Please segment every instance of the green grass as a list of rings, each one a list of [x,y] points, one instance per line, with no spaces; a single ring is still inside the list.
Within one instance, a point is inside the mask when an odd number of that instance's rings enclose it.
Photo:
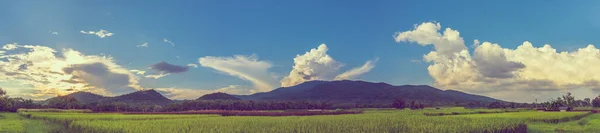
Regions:
[[[529,128],[528,132],[535,133],[557,132],[576,133],[589,133],[600,132],[600,114],[593,114],[591,115],[586,117],[579,120],[571,121],[562,123],[554,124],[535,122],[537,123],[528,123],[528,128]]]
[[[600,114],[594,114],[590,115],[586,112],[540,112],[520,110],[516,112],[479,114],[470,113],[462,115],[440,116],[425,116],[424,112],[436,112],[440,113],[453,112],[503,112],[504,110],[449,108],[441,109],[407,110],[383,109],[368,109],[362,114],[319,116],[295,116],[275,117],[253,116],[232,116],[224,117],[216,115],[170,115],[159,114],[153,115],[130,115],[111,113],[106,114],[98,113],[70,113],[48,112],[32,112],[22,113],[23,116],[28,116],[32,119],[51,121],[63,125],[73,132],[110,133],[118,133],[122,132],[133,133],[160,132],[204,132],[289,132],[345,132],[349,133],[368,132],[422,132],[427,133],[440,132],[449,133],[468,132],[532,132],[536,133],[561,131],[568,132],[600,132]]]
[[[59,124],[44,121],[40,120],[26,119],[28,118],[23,117],[16,113],[0,113],[0,133],[45,133],[64,132],[66,131],[64,126]]]
[[[449,117],[429,117],[423,115],[423,111],[399,110],[370,110],[364,114],[325,116],[298,116],[276,117],[244,116],[237,116],[225,117],[210,115],[139,115],[105,114],[67,113],[31,113],[30,117],[36,119],[42,119],[49,120],[69,125],[70,130],[81,132],[137,132],[141,133],[148,132],[351,132],[459,132],[490,132],[511,129],[523,128],[522,121],[516,121],[509,119],[504,119],[488,118],[484,119],[478,118],[462,118],[458,119]]]

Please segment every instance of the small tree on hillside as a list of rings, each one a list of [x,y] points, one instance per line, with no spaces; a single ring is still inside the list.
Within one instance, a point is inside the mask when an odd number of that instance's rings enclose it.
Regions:
[[[400,97],[398,98],[393,102],[392,107],[396,108],[397,109],[402,109],[406,108],[405,101],[401,98]]]

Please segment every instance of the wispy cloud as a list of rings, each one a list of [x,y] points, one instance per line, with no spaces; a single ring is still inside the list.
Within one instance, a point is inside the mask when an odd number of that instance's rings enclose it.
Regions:
[[[189,67],[198,68],[198,65],[196,64],[191,63],[186,65]]]
[[[136,46],[137,47],[148,47],[149,46],[147,42],[145,42],[141,44]]]
[[[164,42],[168,43],[173,46],[175,46],[175,43],[174,43],[166,38],[164,38],[163,41]]]
[[[101,38],[109,37],[113,35],[113,33],[111,33],[106,30],[101,29],[98,31],[86,31],[88,32],[81,30],[80,33],[84,34],[95,35]]]
[[[336,76],[335,79],[336,80],[354,79],[360,76],[369,72],[375,67],[375,63],[380,59],[378,58],[375,59],[367,61],[364,65],[360,67],[354,68]]]
[[[239,78],[245,80],[252,82],[257,90],[252,90],[255,92],[261,92],[268,91],[273,89],[274,77],[267,71],[272,66],[269,62],[263,61],[259,61],[257,56],[249,56],[237,55],[232,57],[220,57],[208,56],[199,58],[199,64],[204,67],[212,68],[216,70]]]

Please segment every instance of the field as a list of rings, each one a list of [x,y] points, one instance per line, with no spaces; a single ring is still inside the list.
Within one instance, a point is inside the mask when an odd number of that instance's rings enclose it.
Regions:
[[[162,132],[263,132],[346,132],[350,133],[375,132],[429,132],[433,133],[442,132],[551,132],[589,132],[600,131],[600,114],[591,114],[587,112],[538,112],[526,110],[501,110],[450,108],[441,109],[407,110],[383,109],[367,109],[361,114],[329,115],[299,116],[224,116],[212,114],[136,114],[102,113],[60,112],[38,112],[4,113],[0,114],[0,132],[53,132],[57,131],[64,132],[116,133],[125,132],[139,133]],[[453,115],[425,116],[429,113],[455,114]],[[30,129],[30,127],[42,127],[37,129]]]

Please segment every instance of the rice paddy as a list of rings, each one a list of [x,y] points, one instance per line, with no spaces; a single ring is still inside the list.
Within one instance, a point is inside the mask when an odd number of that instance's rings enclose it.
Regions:
[[[62,132],[116,133],[191,132],[215,133],[228,132],[249,132],[253,133],[280,132],[336,132],[353,133],[376,132],[422,132],[431,133],[446,132],[453,133],[476,132],[511,132],[595,132],[600,131],[600,114],[591,114],[587,112],[539,112],[527,110],[505,110],[445,108],[441,109],[407,110],[383,109],[367,109],[361,114],[327,115],[299,116],[224,116],[213,114],[137,114],[103,113],[61,112],[36,112],[4,113],[0,114],[0,132],[29,132],[24,124],[34,122],[59,124],[64,128]],[[426,116],[425,113],[454,113],[461,115]]]

